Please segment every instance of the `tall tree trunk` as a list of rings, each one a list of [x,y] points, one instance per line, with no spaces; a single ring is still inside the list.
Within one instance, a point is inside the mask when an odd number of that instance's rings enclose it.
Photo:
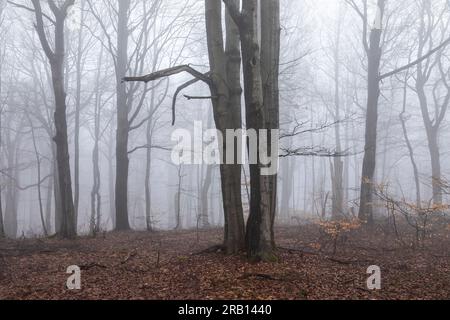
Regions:
[[[50,168],[49,175],[49,176],[46,188],[47,192],[46,194],[45,213],[45,222],[46,228],[49,234],[53,233],[52,232],[51,216],[52,208],[52,200],[54,183],[52,182],[54,181],[53,176],[54,172],[53,165],[53,160]]]
[[[151,180],[152,151],[151,144],[152,146],[153,130],[153,118],[149,117],[147,121],[146,136],[146,142],[148,147],[146,149],[146,155],[145,178],[145,205],[146,225],[147,231],[153,231],[152,211],[151,186],[150,180]],[[150,112],[153,112],[155,105],[155,94],[153,90],[151,93]]]
[[[240,64],[241,60],[239,44],[239,30],[227,12],[225,16],[226,34],[225,52],[224,48],[222,26],[222,12],[220,0],[205,0],[205,11],[209,57],[212,74],[212,95],[220,98],[213,100],[214,117],[217,128],[225,138],[227,129],[242,129],[241,108],[241,99],[242,91],[240,83]],[[220,164],[223,208],[225,217],[224,236],[224,246],[227,253],[232,254],[244,249],[244,222],[242,205],[241,184],[241,174],[242,167],[236,159],[235,164]],[[225,140],[222,156],[226,155],[226,150],[230,147]],[[237,151],[237,147],[234,143],[234,150]]]
[[[38,196],[39,210],[42,228],[43,228],[44,235],[47,237],[49,233],[46,226],[44,212],[42,198],[42,184],[41,163],[41,159],[37,145],[35,133],[34,129],[33,124],[30,118],[29,117],[29,121],[31,129],[32,137],[32,141],[36,159],[37,165],[37,186]]]
[[[101,123],[101,109],[102,103],[101,98],[100,87],[101,71],[103,52],[103,48],[102,48],[99,55],[97,67],[96,83],[95,88],[96,87],[94,117],[94,147],[92,153],[93,175],[93,184],[91,192],[91,222],[90,228],[91,234],[95,235],[100,231],[101,221],[101,196],[100,192],[101,182],[100,166],[99,161],[99,145],[101,133],[100,125]]]
[[[271,1],[260,1],[261,11],[261,73],[263,84],[264,112],[265,110],[264,121],[265,121],[264,128],[268,130],[268,154],[276,156],[277,164],[270,164],[278,167],[278,144],[272,145],[273,139],[272,135],[275,131],[280,129],[280,122],[279,81],[280,47],[281,38],[280,5],[279,0]],[[277,205],[277,190],[278,176],[276,173],[268,176],[264,176],[266,183],[262,185],[266,187],[268,206],[262,204],[263,210],[267,208],[270,219],[270,226],[272,250],[276,247],[275,241],[274,228]]]
[[[127,101],[126,85],[121,82],[127,70],[128,52],[127,53],[129,32],[128,27],[128,13],[130,6],[130,0],[119,0],[117,36],[117,68],[116,72],[117,100],[117,122],[116,145],[116,181],[115,190],[116,230],[130,230],[128,215],[128,186],[129,164],[128,152],[129,122],[128,118],[129,108]]]
[[[112,123],[109,130],[108,147],[108,160],[107,158],[108,166],[108,185],[109,207],[109,214],[111,218],[112,227],[114,230],[116,225],[115,202],[115,188],[114,165],[114,131]]]
[[[279,16],[279,1],[264,2],[262,10],[259,6],[259,0],[244,0],[238,24],[240,32],[244,71],[244,79],[247,128],[257,130],[274,128],[278,127],[278,111],[275,100],[278,94],[277,86],[278,66],[276,62],[279,57],[278,47],[275,42],[279,39],[279,26],[276,21]],[[273,232],[276,204],[276,175],[272,176],[262,175],[260,159],[258,159],[258,164],[250,164],[250,211],[247,226],[246,238],[247,252],[250,259],[259,260],[274,260],[273,251],[274,247]],[[234,11],[236,17],[239,10],[237,4],[226,3]],[[261,11],[264,11],[263,18],[265,30],[261,33],[260,18]],[[270,132],[266,138],[267,143],[272,140]],[[264,39],[263,50],[260,45],[260,37]],[[264,72],[264,84],[263,82],[262,63],[266,68]],[[258,155],[262,151],[258,147]],[[275,72],[277,77],[272,77]],[[264,57],[264,63],[262,59],[262,53]],[[268,104],[264,104],[266,98]],[[271,115],[274,119],[268,119]],[[269,148],[268,152],[274,151]]]
[[[65,238],[72,238],[76,236],[75,216],[72,189],[70,166],[66,112],[66,99],[64,75],[65,47],[64,27],[68,9],[73,5],[74,0],[66,0],[59,8],[53,0],[49,0],[49,6],[55,17],[54,53],[50,47],[44,27],[42,10],[39,0],[32,0],[37,21],[36,26],[40,41],[46,55],[50,63],[55,101],[55,112],[54,117],[56,132],[54,139],[56,146],[56,153],[59,187],[62,211],[60,235]]]
[[[212,178],[213,174],[214,166],[210,165],[206,165],[206,174],[200,189],[199,199],[199,203],[201,224],[204,229],[210,227],[209,214],[209,206],[208,199],[210,190],[212,183]],[[208,116],[208,129],[212,126],[213,119],[211,111]],[[204,167],[203,165],[200,169],[201,173],[201,177],[200,182],[203,178]]]
[[[5,206],[5,212],[4,225],[6,236],[13,238],[17,237],[18,225],[18,220],[17,213],[19,193],[17,191],[17,186],[19,182],[19,173],[17,152],[21,141],[21,134],[19,131],[13,139],[11,131],[7,131],[6,136],[7,158],[7,170],[6,168],[7,176]],[[9,121],[13,121],[10,117]]]
[[[148,82],[182,72],[188,72],[196,78],[179,88],[180,90],[198,81],[203,81],[210,87],[216,127],[225,137],[227,129],[242,129],[241,108],[241,100],[242,90],[240,84],[240,68],[239,33],[236,25],[227,13],[225,14],[226,42],[224,47],[222,20],[222,6],[220,0],[205,0],[205,16],[209,58],[211,71],[205,75],[188,66],[180,66],[153,73],[143,77],[126,77],[124,81],[139,81]],[[221,164],[222,192],[225,220],[224,246],[227,253],[236,253],[244,248],[244,223],[241,194],[241,166],[236,158],[233,165]],[[227,148],[232,148],[225,142],[222,156],[226,155]],[[237,144],[233,142],[235,154],[237,154]],[[237,7],[238,0],[230,0]]]
[[[58,234],[61,232],[62,214],[63,214],[61,201],[60,190],[59,178],[57,161],[56,150],[56,145],[52,143],[52,167],[53,177],[54,191],[55,213],[55,233]]]
[[[2,186],[3,184],[1,179],[0,182],[0,238],[1,238],[5,237],[5,233],[3,215],[2,193],[3,189]],[[0,156],[2,153],[2,121],[3,111],[3,107],[4,106],[0,105]],[[0,80],[0,95],[1,93],[1,78]],[[1,64],[0,66],[0,76],[1,74]]]
[[[289,218],[290,201],[292,194],[293,187],[292,182],[293,161],[289,158],[281,160],[284,162],[284,166],[282,168],[282,191],[280,205],[280,215],[285,216],[283,217]]]
[[[377,138],[378,114],[378,104],[380,93],[380,63],[382,50],[380,46],[381,42],[382,29],[381,22],[384,14],[385,0],[378,0],[378,10],[377,15],[379,20],[370,32],[370,41],[368,53],[368,91],[365,136],[365,143],[361,185],[360,198],[359,219],[368,222],[369,224],[373,223],[373,196],[374,180],[376,164]]]
[[[64,91],[63,65],[64,59],[64,17],[56,16],[56,31],[55,36],[56,48],[54,61],[51,65],[56,106],[55,111],[55,118],[56,134],[54,139],[56,143],[57,151],[58,177],[59,175],[61,203],[63,215],[62,216],[61,236],[71,238],[76,235],[75,214],[74,210],[72,189],[70,167],[70,162],[66,116],[66,95]]]
[[[341,30],[341,19],[338,19],[338,25],[336,33],[336,37],[334,55],[334,80],[335,90],[334,97],[335,107],[334,116],[336,124],[335,127],[335,137],[336,151],[338,154],[342,152],[340,116],[341,112],[340,82],[340,52]],[[338,219],[342,217],[344,212],[343,203],[343,179],[344,163],[340,157],[334,157],[332,167],[332,216],[334,219]]]
[[[246,120],[247,128],[256,130],[260,133],[258,140],[269,144],[267,155],[279,150],[271,150],[272,134],[271,129],[279,129],[279,103],[278,80],[280,37],[280,9],[278,0],[261,2],[261,9],[258,0],[243,0],[242,9],[240,13],[238,3],[225,0],[226,4],[230,13],[238,26],[240,35],[243,61],[246,110]],[[246,241],[248,255],[250,259],[259,260],[274,260],[274,225],[276,205],[277,175],[262,175],[262,169],[266,169],[258,158],[258,164],[250,164],[250,212],[247,224]],[[265,129],[269,129],[266,137],[261,137]],[[261,156],[261,148],[258,147],[258,155]]]
[[[408,74],[406,74],[404,82],[403,91],[403,108],[402,112],[399,116],[400,122],[402,126],[402,130],[407,148],[409,156],[413,169],[414,178],[416,190],[416,204],[417,208],[421,208],[421,192],[418,167],[414,155],[414,150],[409,138],[405,116],[407,104]]]
[[[439,146],[438,139],[439,129],[435,128],[428,133],[429,149],[431,161],[432,175],[432,181],[433,203],[436,205],[441,205],[443,200],[442,189],[442,180],[441,167]]]
[[[80,28],[78,31],[78,43],[76,61],[76,87],[75,106],[74,149],[74,213],[75,227],[78,223],[78,212],[80,192],[79,174],[80,162],[80,124],[81,102],[81,87],[83,71],[82,65],[83,51],[84,39],[83,34],[84,18],[85,12],[84,7],[85,1],[81,1],[81,15]]]
[[[183,179],[182,166],[180,165],[177,172],[178,176],[177,192],[176,193],[174,199],[175,214],[176,222],[175,230],[179,230],[182,229],[182,225],[181,212],[182,208],[181,207],[181,196]]]

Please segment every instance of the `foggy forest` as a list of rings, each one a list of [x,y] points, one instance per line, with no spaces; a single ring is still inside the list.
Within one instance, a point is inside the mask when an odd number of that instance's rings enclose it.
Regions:
[[[0,300],[104,300],[450,300],[450,146],[450,37],[450,1],[440,0],[36,0],[0,0]],[[270,314],[269,308],[246,311]]]

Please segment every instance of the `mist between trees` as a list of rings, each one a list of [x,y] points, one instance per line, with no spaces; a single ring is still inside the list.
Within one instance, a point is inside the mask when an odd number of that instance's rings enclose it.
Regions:
[[[388,216],[387,203],[406,215],[413,210],[420,218],[432,212],[447,218],[449,155],[448,107],[450,103],[450,7],[445,0],[363,0],[317,1],[197,0],[126,0],[4,1],[0,1],[0,236],[17,237],[57,236],[67,238],[107,231],[186,229],[224,227],[223,251],[232,254],[245,250],[251,259],[276,260],[275,224],[290,224],[298,219],[343,220],[357,219],[363,225],[372,225]],[[264,174],[267,164],[260,158],[242,165],[245,143],[223,138],[221,155],[227,155],[227,161],[217,165],[173,163],[171,156],[177,142],[170,139],[176,130],[193,133],[196,121],[227,136],[227,130],[255,130],[265,134],[256,141],[273,141],[272,132],[277,132],[276,143],[257,144],[257,154],[279,155],[276,174]],[[210,147],[213,141],[202,136],[191,141],[202,149]]]

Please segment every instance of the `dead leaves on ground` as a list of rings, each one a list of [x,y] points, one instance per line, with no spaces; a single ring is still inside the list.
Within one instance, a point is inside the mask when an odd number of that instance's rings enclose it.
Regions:
[[[148,233],[110,233],[103,239],[81,238],[74,241],[42,240],[0,241],[0,299],[283,299],[294,300],[317,299],[450,299],[450,251],[412,251],[397,247],[392,239],[379,239],[355,233],[350,235],[345,247],[332,256],[328,253],[317,251],[314,246],[320,233],[316,226],[304,226],[300,228],[282,228],[277,230],[280,262],[251,264],[242,256],[225,256],[218,250],[204,250],[215,246],[222,230],[201,231],[198,243],[196,231]],[[382,272],[382,291],[370,291],[366,289],[367,267],[372,264],[380,265]],[[65,286],[67,278],[66,270],[69,265],[78,265],[82,270],[82,291],[68,291]],[[450,248],[448,243],[442,247]]]

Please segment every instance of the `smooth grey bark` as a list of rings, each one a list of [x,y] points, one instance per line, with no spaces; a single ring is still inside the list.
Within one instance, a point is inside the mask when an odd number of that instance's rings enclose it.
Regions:
[[[200,217],[202,228],[206,228],[210,227],[209,210],[209,193],[211,188],[213,175],[214,166],[210,165],[206,165],[206,173],[203,179],[203,174],[205,170],[204,166],[200,167],[201,175],[201,181],[203,180],[202,185],[201,183],[199,199]],[[209,113],[208,120],[208,129],[212,126],[213,119],[212,117],[212,113]]]
[[[246,120],[247,128],[256,130],[269,129],[267,141],[271,141],[271,129],[279,129],[279,94],[278,85],[280,42],[280,6],[278,0],[261,2],[261,8],[258,0],[243,0],[241,12],[236,2],[224,0],[228,9],[238,27],[241,41],[244,76],[244,92],[246,107]],[[247,253],[250,259],[270,261],[276,259],[274,252],[275,247],[274,232],[274,224],[276,207],[277,175],[267,176],[260,175],[262,167],[259,163],[250,167],[250,211],[247,223],[246,240]],[[279,152],[268,147],[268,152]]]
[[[246,109],[246,121],[247,129],[253,129],[259,131],[265,127],[264,114],[264,96],[261,69],[261,51],[259,35],[260,35],[259,18],[260,9],[257,0],[244,0],[242,4],[242,11],[240,12],[237,4],[230,1],[225,1],[229,11],[238,27],[240,35],[242,52],[244,81],[244,93]],[[261,167],[258,160],[258,164],[250,164],[250,210],[247,222],[246,235],[246,246],[248,258],[258,260],[269,260],[273,259],[271,223],[270,208],[267,197],[267,191],[270,183],[266,177],[262,177],[261,172]]]
[[[130,8],[130,0],[119,0],[117,35],[116,89],[117,95],[116,99],[117,109],[116,155],[116,173],[115,196],[116,230],[130,230],[128,215],[128,179],[129,165],[128,150],[129,128],[129,122],[128,118],[129,108],[127,101],[126,85],[122,83],[122,79],[125,75],[127,70],[128,54],[128,40],[129,36],[128,21],[128,12]]]
[[[239,30],[227,11],[225,15],[226,41],[224,45],[222,26],[222,5],[220,0],[205,0],[205,11],[209,57],[212,83],[211,88],[212,95],[220,98],[212,100],[213,104],[214,117],[217,129],[226,137],[226,129],[242,129],[241,102],[242,90],[240,82],[241,60],[239,41]],[[224,245],[226,252],[231,254],[236,253],[244,249],[244,237],[245,229],[242,205],[241,185],[242,173],[242,167],[236,159],[235,165],[225,164],[220,165],[223,207],[225,216],[224,233]],[[230,147],[225,142],[223,152],[224,156]],[[237,151],[237,143],[233,147]]]
[[[264,128],[268,130],[268,154],[276,154],[278,158],[279,149],[274,150],[271,143],[272,139],[271,135],[273,130],[280,130],[280,112],[279,73],[281,42],[281,33],[280,0],[274,0],[272,1],[261,1],[261,64],[261,72],[263,88],[263,96],[265,115],[265,124]],[[272,250],[276,248],[274,229],[277,205],[278,174],[274,174],[269,176],[263,177],[267,180],[266,189],[270,222],[270,234]]]

